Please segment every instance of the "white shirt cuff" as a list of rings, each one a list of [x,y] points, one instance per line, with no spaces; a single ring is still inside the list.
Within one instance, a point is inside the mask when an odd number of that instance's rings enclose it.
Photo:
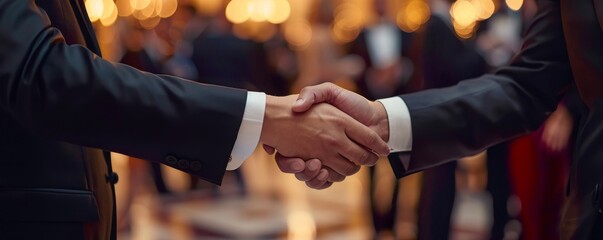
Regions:
[[[378,100],[384,107],[388,116],[389,128],[389,136],[388,145],[390,148],[391,152],[396,152],[411,151],[412,147],[412,132],[410,114],[406,104],[401,97],[393,97]]]
[[[226,170],[234,170],[240,167],[245,160],[253,153],[256,148],[259,141],[262,129],[266,103],[266,94],[259,92],[253,92],[249,91],[247,97],[246,104],[240,128],[232,151],[230,160],[227,166]]]

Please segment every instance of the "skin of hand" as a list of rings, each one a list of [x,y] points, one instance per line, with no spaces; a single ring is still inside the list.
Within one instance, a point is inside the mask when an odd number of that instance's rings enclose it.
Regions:
[[[567,108],[563,105],[559,105],[557,109],[545,122],[542,136],[542,140],[548,149],[554,152],[558,152],[566,148],[570,138],[573,128],[573,119]]]
[[[299,95],[293,107],[293,111],[299,113],[311,110],[313,105],[321,103],[327,103],[339,109],[377,133],[384,141],[389,139],[389,125],[386,112],[381,103],[369,101],[365,98],[357,94],[341,88],[331,83],[325,83],[318,85],[304,88]],[[305,174],[296,173],[296,177],[301,181],[306,181],[307,185],[317,189],[322,189],[332,185],[331,176],[336,173],[329,171],[329,181],[323,181],[313,178],[313,174]],[[284,166],[303,161],[301,158],[277,156],[276,160],[279,166]],[[269,146],[266,151],[270,151]],[[313,184],[308,184],[309,180]]]
[[[316,104],[310,109],[302,113],[292,112],[292,107],[297,96],[293,95],[284,97],[267,96],[265,116],[260,141],[278,150],[277,161],[282,163],[283,156],[295,156],[302,159],[320,159],[323,168],[330,173],[338,174],[328,174],[328,181],[332,182],[344,180],[339,176],[349,176],[359,171],[361,165],[374,165],[378,159],[378,155],[385,155],[389,153],[387,145],[376,133],[369,128],[330,104]],[[315,178],[324,176],[324,171],[320,170]],[[313,163],[309,162],[308,167],[314,169]],[[293,165],[299,165],[293,161]]]
[[[328,170],[322,168],[322,162],[317,159],[311,159],[304,162],[304,160],[300,158],[287,158],[277,153],[275,156],[276,163],[280,170],[285,173],[293,173],[299,181],[304,181],[308,187],[316,189],[322,189],[330,187],[333,183],[328,181],[329,174]],[[275,149],[267,145],[263,145],[264,149],[267,153],[271,155],[275,153]],[[343,175],[341,178],[345,178]]]

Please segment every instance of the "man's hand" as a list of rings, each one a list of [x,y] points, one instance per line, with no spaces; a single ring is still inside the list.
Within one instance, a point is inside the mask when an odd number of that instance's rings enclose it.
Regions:
[[[542,136],[542,142],[546,145],[547,149],[554,153],[559,152],[567,148],[569,142],[572,134],[574,121],[572,116],[565,105],[559,104],[556,111],[551,114],[544,124],[544,128]]]
[[[360,165],[374,165],[380,155],[386,155],[390,152],[387,144],[373,131],[366,126],[329,104],[318,104],[306,112],[302,113],[295,113],[290,110],[297,96],[279,97],[267,96],[266,109],[264,123],[260,139],[264,144],[278,149],[277,162],[281,166],[292,166],[298,162],[281,156],[294,156],[301,159],[320,159],[323,167],[327,172],[329,182],[342,181],[344,177],[354,174],[360,169]],[[313,180],[318,183],[326,173],[321,171],[309,171],[314,174],[298,174],[298,178]],[[307,183],[316,189],[322,187],[315,184]],[[312,176],[317,172],[316,176]]]
[[[369,101],[363,97],[355,93],[343,89],[331,83],[325,83],[318,85],[304,88],[299,95],[297,100],[293,108],[293,112],[304,112],[310,109],[314,104],[323,103],[331,104],[368,127],[377,132],[382,140],[389,140],[389,128],[387,114],[384,108],[380,103]],[[323,181],[312,177],[316,172],[305,169],[303,173],[296,173],[296,177],[301,181],[305,181],[308,186],[318,189],[322,189],[330,186],[332,182],[330,179],[334,178],[329,175],[329,181]],[[287,166],[293,164],[301,165],[302,158],[286,158],[281,155],[276,157],[277,164],[280,166]],[[269,151],[270,147],[264,147]],[[333,175],[332,171],[328,174]]]
[[[292,108],[294,112],[304,112],[311,108],[314,104],[325,103],[332,105],[373,130],[378,133],[381,138],[386,142],[389,138],[389,128],[387,114],[381,103],[370,101],[358,94],[341,88],[334,84],[330,83],[324,83],[319,85],[307,87],[303,89],[298,96],[298,98]]]

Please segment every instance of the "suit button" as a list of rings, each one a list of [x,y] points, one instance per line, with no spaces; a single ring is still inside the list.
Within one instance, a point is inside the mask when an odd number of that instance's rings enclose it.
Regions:
[[[229,156],[229,158],[228,162],[230,163],[232,160],[232,156]]]
[[[168,164],[175,165],[178,161],[176,157],[172,156],[167,156],[165,159],[165,160]]]
[[[112,184],[116,184],[118,182],[119,178],[118,174],[114,172],[110,173],[110,174],[106,176],[106,181]]]
[[[178,167],[183,168],[181,169],[185,169],[189,167],[189,161],[185,159],[182,159],[178,161]]]
[[[196,161],[193,161],[190,165],[191,170],[196,171],[194,172],[201,170],[202,166],[200,162]]]

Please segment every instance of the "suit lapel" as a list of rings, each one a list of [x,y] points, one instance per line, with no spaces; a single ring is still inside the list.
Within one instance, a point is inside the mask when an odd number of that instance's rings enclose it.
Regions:
[[[102,56],[99,45],[97,41],[95,33],[88,16],[86,11],[82,4],[82,0],[69,0],[73,9],[73,11],[77,19],[80,28],[84,36],[86,42],[88,50],[89,49],[99,56]]]
[[[86,11],[82,4],[82,0],[68,0],[70,1],[79,26],[84,36],[88,49],[89,49],[99,56],[102,56],[99,45],[97,41],[95,33],[88,16]],[[110,185],[111,194],[110,197],[112,202],[111,209],[112,207],[110,226],[111,224],[109,235],[110,239],[116,239],[116,217],[115,196],[115,192],[114,185],[112,182]],[[112,170],[110,152],[102,150],[108,174],[113,174]]]

